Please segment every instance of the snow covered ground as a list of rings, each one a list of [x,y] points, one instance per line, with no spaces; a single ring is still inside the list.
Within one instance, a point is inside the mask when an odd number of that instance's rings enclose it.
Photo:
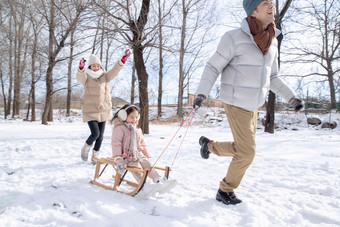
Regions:
[[[248,169],[240,186],[235,192],[243,202],[235,206],[227,206],[214,200],[221,179],[225,176],[231,158],[223,158],[213,155],[207,160],[202,159],[199,154],[198,138],[203,135],[215,140],[231,140],[232,136],[228,124],[220,110],[201,108],[195,117],[171,171],[170,178],[177,179],[178,184],[170,193],[144,198],[139,195],[132,197],[100,188],[89,183],[94,174],[95,168],[90,162],[86,163],[80,160],[80,150],[89,132],[87,124],[81,122],[80,115],[70,118],[56,117],[50,125],[46,126],[37,121],[32,123],[19,120],[0,120],[0,226],[111,226],[115,227],[152,226],[269,226],[340,226],[340,126],[333,130],[307,126],[305,114],[276,114],[276,121],[279,127],[274,134],[264,133],[260,125],[257,134],[257,154],[252,165]],[[150,134],[145,137],[152,155],[152,163],[156,160],[179,127],[179,123],[171,124],[150,124]],[[185,124],[157,164],[159,166],[171,165],[186,128]],[[101,156],[111,155],[110,140],[112,127],[107,123]],[[340,123],[340,114],[333,114],[331,119]],[[208,115],[218,116],[214,119],[203,118]],[[319,117],[328,120],[329,115],[324,115]],[[112,168],[105,171],[111,175]]]

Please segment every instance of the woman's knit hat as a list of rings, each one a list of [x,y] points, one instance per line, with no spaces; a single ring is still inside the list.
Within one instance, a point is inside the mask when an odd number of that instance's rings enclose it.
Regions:
[[[247,14],[247,16],[251,16],[251,15],[253,12],[257,7],[263,0],[243,0],[243,7],[245,10]]]
[[[92,54],[91,54],[88,61],[88,66],[89,66],[96,63],[100,65],[101,65],[101,63],[100,59],[96,56]]]

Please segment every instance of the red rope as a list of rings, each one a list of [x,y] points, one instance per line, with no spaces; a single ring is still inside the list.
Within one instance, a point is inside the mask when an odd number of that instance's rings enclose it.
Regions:
[[[186,137],[186,135],[191,124],[196,111],[196,108],[195,110],[188,125],[185,133],[183,137],[179,147],[177,151],[174,159],[170,168],[171,171],[173,166],[173,165],[176,159],[182,145],[185,137]]]
[[[191,115],[192,111],[196,108],[193,108],[185,119],[182,123],[181,125],[172,138],[167,145],[158,158],[155,162],[153,166],[150,168],[149,173],[150,173],[153,168],[154,168],[156,164],[159,160],[172,141],[178,132],[182,127],[190,115]]]

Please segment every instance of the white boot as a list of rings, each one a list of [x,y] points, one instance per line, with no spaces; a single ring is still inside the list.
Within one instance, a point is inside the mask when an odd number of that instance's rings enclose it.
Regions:
[[[91,160],[93,165],[97,165],[95,164],[97,163],[93,158],[99,158],[100,150],[98,151],[93,150],[92,156],[92,159]]]
[[[163,194],[167,192],[173,188],[177,185],[177,181],[175,180],[169,180],[164,177],[156,184],[159,184],[160,185],[160,189],[157,191],[161,194]]]
[[[146,197],[152,196],[157,192],[160,190],[160,185],[159,183],[155,183],[151,184],[147,182],[145,182],[143,187],[141,191],[143,196]]]
[[[85,143],[81,150],[81,159],[84,161],[88,161],[88,155],[90,150],[92,146],[93,145],[88,145],[85,141]]]

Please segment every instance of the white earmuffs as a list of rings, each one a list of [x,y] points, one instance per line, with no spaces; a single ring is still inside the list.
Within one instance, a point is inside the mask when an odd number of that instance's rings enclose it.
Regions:
[[[119,111],[117,115],[121,120],[126,121],[127,117],[127,113],[126,109],[123,109],[119,110]]]
[[[128,106],[124,109],[119,110],[118,114],[117,115],[122,121],[126,121],[127,117],[127,109],[128,109],[133,106],[136,106],[134,105],[130,105]]]

